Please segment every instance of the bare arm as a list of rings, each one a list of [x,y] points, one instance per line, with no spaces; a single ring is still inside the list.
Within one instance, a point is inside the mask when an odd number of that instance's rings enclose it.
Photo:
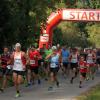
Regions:
[[[48,54],[50,55],[47,55],[45,59],[47,60],[47,59],[51,58],[52,54]]]

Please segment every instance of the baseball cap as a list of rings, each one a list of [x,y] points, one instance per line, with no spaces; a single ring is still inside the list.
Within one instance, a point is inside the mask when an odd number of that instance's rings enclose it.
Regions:
[[[21,47],[21,44],[20,43],[16,43],[15,46],[16,47]]]
[[[56,46],[52,46],[52,50],[57,50],[57,47]]]

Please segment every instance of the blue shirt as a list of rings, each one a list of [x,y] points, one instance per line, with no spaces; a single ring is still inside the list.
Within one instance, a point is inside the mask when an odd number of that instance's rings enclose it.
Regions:
[[[50,68],[55,68],[60,66],[58,66],[59,62],[59,55],[54,55],[56,56],[51,57],[50,61],[51,60]]]
[[[67,50],[62,49],[62,59],[64,63],[68,63],[69,53],[69,51]]]

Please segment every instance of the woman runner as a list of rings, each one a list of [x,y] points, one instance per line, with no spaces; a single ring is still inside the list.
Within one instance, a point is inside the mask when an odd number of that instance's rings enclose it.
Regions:
[[[57,77],[57,73],[59,70],[59,66],[60,56],[57,52],[57,49],[55,45],[54,47],[53,45],[52,50],[53,53],[47,56],[46,59],[50,59],[50,81],[51,83],[49,88],[48,89],[48,90],[52,90],[53,88],[54,82],[56,82],[57,87],[59,87],[59,83]]]
[[[13,79],[16,90],[16,96],[14,97],[19,97],[20,95],[20,91],[19,86],[22,82],[24,73],[26,68],[25,69],[26,61],[26,57],[25,52],[21,51],[21,47],[20,43],[17,43],[15,46],[15,53],[14,51],[11,57],[13,65]]]

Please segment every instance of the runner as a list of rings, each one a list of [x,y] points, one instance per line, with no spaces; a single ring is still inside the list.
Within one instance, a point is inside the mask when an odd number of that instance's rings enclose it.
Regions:
[[[80,81],[79,88],[82,88],[82,84],[83,82],[86,78],[87,68],[87,64],[83,55],[82,57],[81,55],[79,63],[80,75]]]
[[[31,81],[31,74],[30,65],[31,64],[27,63],[26,68],[26,78],[27,82],[25,84],[26,87],[30,86],[32,84]],[[27,53],[27,60],[29,57],[29,53],[31,52],[31,48],[28,48]],[[28,59],[27,62],[29,62]]]
[[[31,50],[29,54],[29,60],[30,68],[32,76],[32,80],[34,84],[34,80],[35,78],[38,79],[38,84],[40,84],[41,83],[39,73],[39,66],[38,62],[40,55],[38,51],[36,50],[34,46],[33,47],[32,45]]]
[[[57,52],[60,56],[61,55],[62,49],[60,45],[61,44],[57,44]]]
[[[46,53],[47,49],[45,44],[43,44],[43,48],[40,48],[39,52],[41,56],[41,59],[39,59],[39,64],[41,67],[41,71],[42,69],[41,73],[42,75],[46,74],[45,80],[47,80],[47,78],[48,74],[47,76],[48,71],[46,70],[47,68],[47,64],[46,66],[45,61]]]
[[[80,51],[80,56],[83,56],[85,61],[86,61],[87,55],[87,51],[88,50],[84,49]]]
[[[87,59],[87,63],[89,67],[88,68],[88,74],[87,79],[93,78],[91,79],[94,80],[95,70],[96,66],[95,65],[94,59],[96,59],[96,55],[93,53],[91,49],[89,49],[88,52]]]
[[[53,53],[47,56],[46,59],[50,59],[50,81],[51,83],[49,88],[48,89],[48,90],[52,90],[53,88],[54,82],[56,82],[57,87],[59,87],[59,83],[57,77],[57,73],[59,69],[59,66],[60,56],[57,52],[57,49],[55,45],[54,47],[53,45],[52,50]]]
[[[42,55],[41,63],[42,62],[44,65],[45,56],[45,52],[47,49],[46,50],[46,46],[47,45],[43,44],[43,48],[40,48],[40,55]]]
[[[66,77],[66,74],[68,77],[69,73],[69,67],[68,69],[69,65],[68,67],[69,63],[69,55],[70,55],[68,50],[67,49],[65,45],[62,50],[62,54],[61,52],[62,57],[63,67],[64,74],[65,76],[63,77]]]
[[[15,53],[14,51],[11,57],[12,60],[11,60],[13,64],[13,79],[16,90],[16,96],[14,97],[20,97],[20,91],[19,86],[22,82],[23,80],[23,76],[25,72],[26,66],[25,68],[26,62],[26,57],[25,52],[21,51],[21,47],[20,43],[16,43],[15,48]]]
[[[1,56],[0,58],[1,62],[0,60],[1,64],[2,78],[2,85],[0,89],[1,92],[4,92],[4,90],[7,84],[7,80],[10,79],[11,70],[10,61],[10,55],[9,51],[7,47],[4,47],[4,52]]]
[[[62,48],[59,43],[58,45],[57,43],[57,52],[56,50],[57,53],[60,57],[59,66],[60,68],[59,71],[61,68],[62,72],[63,72],[64,72],[62,66],[63,66],[62,59]],[[63,74],[63,73],[62,73],[62,74]]]
[[[45,80],[48,80],[49,72],[50,63],[49,59],[45,59],[44,63],[44,64],[45,69],[44,67],[45,74]],[[49,55],[52,54],[52,49],[50,47],[46,50],[45,51],[45,58]]]
[[[78,55],[75,47],[73,50],[72,48],[72,53],[71,53],[69,58],[70,60],[71,73],[72,77],[70,81],[71,84],[73,84],[74,77],[75,79],[77,77],[78,69],[78,61],[79,55]]]
[[[97,48],[96,58],[97,56],[96,62],[99,70],[100,68],[100,48],[98,50]]]

